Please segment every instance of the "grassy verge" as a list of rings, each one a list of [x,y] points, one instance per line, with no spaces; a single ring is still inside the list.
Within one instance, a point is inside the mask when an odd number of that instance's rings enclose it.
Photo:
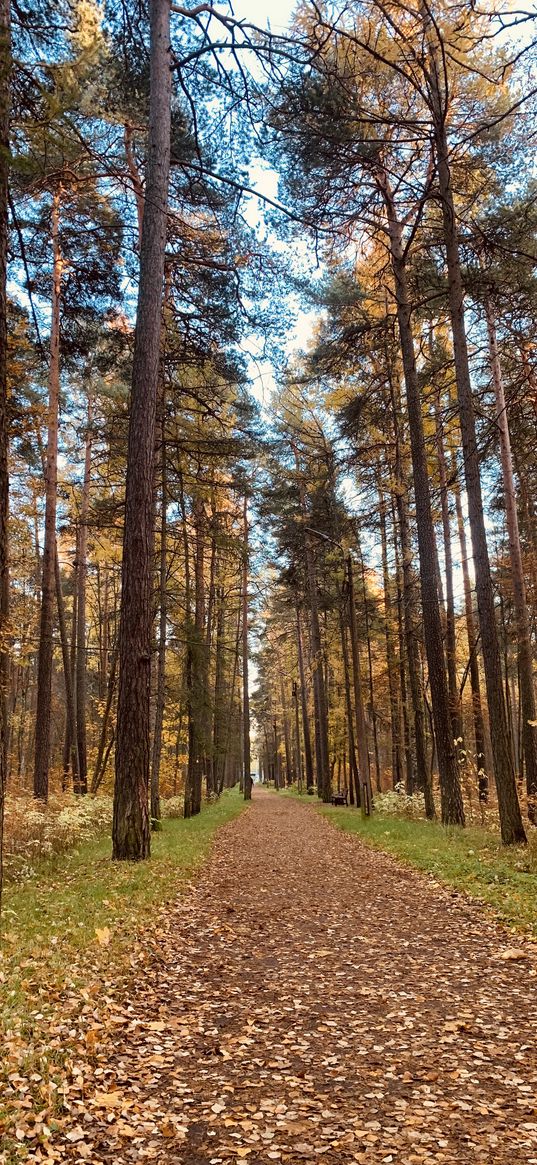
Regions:
[[[237,790],[232,790],[191,820],[167,819],[161,832],[152,835],[152,860],[140,864],[112,863],[110,837],[103,837],[83,843],[69,853],[40,863],[35,881],[5,888],[0,958],[0,1138],[12,1128],[13,1107],[3,1087],[8,1079],[18,1081],[36,1105],[54,1111],[50,1090],[59,1090],[69,1049],[70,1023],[76,1024],[76,1016],[103,1000],[114,987],[129,977],[133,952],[140,934],[150,954],[151,938],[158,925],[158,909],[178,895],[207,855],[217,828],[239,815],[245,804]],[[5,1160],[24,1160],[18,1152]]]
[[[225,793],[219,801],[205,808],[200,815],[190,819],[165,819],[163,831],[152,834],[152,855],[150,861],[136,864],[111,862],[111,837],[102,836],[82,844],[68,853],[40,862],[37,879],[19,886],[11,885],[5,889],[2,917],[2,945],[0,956],[4,1000],[8,996],[11,1009],[29,986],[38,987],[41,974],[49,981],[52,973],[70,972],[82,954],[106,947],[108,963],[128,946],[133,933],[154,914],[156,908],[175,895],[204,859],[217,828],[240,813],[244,803],[237,789]],[[24,970],[32,970],[30,985]]]
[[[325,806],[319,809],[335,825],[345,831],[356,834],[368,845],[388,853],[414,867],[430,874],[443,883],[461,890],[487,904],[502,921],[513,928],[537,937],[537,850],[534,841],[527,847],[503,847],[497,834],[482,828],[446,828],[438,824],[425,821],[413,821],[379,814],[365,820],[358,811]]]

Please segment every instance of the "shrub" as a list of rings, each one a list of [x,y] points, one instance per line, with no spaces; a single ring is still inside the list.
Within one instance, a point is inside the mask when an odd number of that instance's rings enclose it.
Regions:
[[[184,810],[184,796],[182,795],[167,798],[161,800],[161,814],[162,818],[182,818]]]
[[[423,793],[417,792],[412,795],[407,794],[402,785],[398,785],[394,790],[375,794],[374,801],[374,809],[380,815],[401,817],[412,820],[419,820],[425,817],[425,807]]]
[[[6,803],[4,841],[5,871],[7,879],[26,880],[35,877],[37,864],[44,859],[71,849],[78,844],[110,829],[112,818],[112,798],[107,796],[79,797],[70,794],[52,796],[46,806],[41,805],[29,796],[8,796]]]

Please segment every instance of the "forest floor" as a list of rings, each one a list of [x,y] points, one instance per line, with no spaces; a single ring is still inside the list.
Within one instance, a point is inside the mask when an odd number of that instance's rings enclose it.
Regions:
[[[267,1165],[271,1162],[386,1165],[421,1165],[426,1162],[526,1165],[537,1162],[536,946],[521,937],[516,941],[475,903],[333,828],[328,820],[296,801],[255,789],[252,807],[219,831],[209,859],[188,892],[166,907],[131,952],[129,980],[110,969],[105,994],[92,996],[66,1037],[74,1048],[54,1129],[21,1140],[18,1160],[105,1163],[157,1162],[161,1165]]]

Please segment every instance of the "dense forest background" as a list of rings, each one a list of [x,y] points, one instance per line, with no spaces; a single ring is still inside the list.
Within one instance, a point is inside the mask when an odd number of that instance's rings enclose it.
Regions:
[[[232,5],[63,2],[0,3],[0,319],[0,562],[1,670],[4,701],[1,786],[8,852],[23,848],[47,802],[63,811],[71,796],[114,795],[114,856],[146,857],[163,807],[190,815],[239,780],[250,796],[252,757],[263,780],[315,792],[327,802],[338,792],[369,814],[378,796],[412,797],[416,811],[460,826],[470,817],[498,825],[505,843],[523,842],[537,812],[537,720],[534,673],[537,604],[536,313],[535,52],[533,16],[499,3],[299,3],[285,34],[234,15]],[[315,320],[304,352],[288,342],[306,318]]]

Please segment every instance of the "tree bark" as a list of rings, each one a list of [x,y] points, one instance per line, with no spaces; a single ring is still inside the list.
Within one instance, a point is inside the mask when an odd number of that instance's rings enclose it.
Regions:
[[[296,605],[296,623],[297,645],[299,672],[302,721],[304,741],[304,754],[306,785],[306,790],[314,785],[314,770],[307,694],[302,632],[299,604]]]
[[[404,730],[407,759],[407,776],[406,789],[409,794],[414,793],[413,766],[410,751],[410,720],[406,695],[406,672],[408,673],[414,739],[416,782],[419,789],[425,791],[429,783],[426,746],[422,671],[419,647],[419,636],[421,632],[418,610],[418,598],[414,576],[408,500],[407,468],[403,461],[402,444],[398,414],[401,404],[399,395],[395,393],[392,377],[390,379],[395,445],[395,504],[401,553],[397,572],[403,579],[398,595],[399,617],[404,639],[404,649],[401,653],[401,690],[405,695],[403,702],[403,717],[406,721]],[[397,526],[394,518],[394,545],[397,560],[398,555]],[[435,817],[432,798],[427,797],[429,809]]]
[[[250,742],[250,712],[249,689],[249,649],[248,616],[249,609],[248,594],[249,570],[249,534],[247,498],[245,493],[243,508],[243,559],[242,582],[242,673],[243,705],[243,777],[244,799],[251,800],[252,792]]]
[[[84,474],[78,532],[77,563],[77,636],[76,665],[76,741],[78,756],[78,787],[74,790],[81,794],[86,794],[88,789],[87,764],[86,695],[87,691],[86,676],[87,665],[86,656],[86,597],[87,575],[87,554],[92,441],[91,428],[93,418],[91,395],[88,399],[87,414],[87,429],[85,451]]]
[[[113,857],[117,860],[140,860],[150,856],[150,834],[148,800],[150,757],[150,688],[153,611],[152,588],[154,541],[154,457],[167,215],[170,151],[171,103],[170,14],[169,0],[150,0],[151,47],[149,137],[146,191],[140,261],[140,276],[133,364],[128,447],[119,644],[119,684],[116,738],[113,837]]]
[[[409,662],[409,635],[406,622],[409,621],[408,603],[405,588],[405,579],[399,551],[398,522],[399,498],[395,501],[392,493],[391,501],[393,542],[395,565],[397,611],[397,624],[399,651],[399,681],[401,701],[402,739],[404,744],[405,766],[405,789],[408,795],[412,795],[415,790],[414,773],[414,758],[412,746],[407,677],[410,673]],[[425,756],[425,746],[423,734],[423,712],[422,707],[420,722],[422,728],[423,750]]]
[[[107,745],[106,740],[111,713],[116,681],[117,662],[118,656],[117,643],[112,650],[110,662],[110,671],[108,676],[106,702],[102,720],[96,761],[91,784],[91,793],[96,794],[104,775],[107,757],[111,747],[111,742]]]
[[[486,769],[485,728],[481,698],[481,690],[477,649],[477,638],[468,561],[467,544],[459,483],[456,477],[456,465],[454,459],[452,474],[454,481],[453,489],[456,509],[458,534],[461,551],[461,561],[465,606],[465,616],[467,633],[471,690],[479,800],[482,804],[488,802],[488,779]]]
[[[67,718],[66,722],[63,749],[63,766],[64,780],[68,777],[70,766],[72,771],[72,781],[73,793],[78,787],[78,757],[76,729],[76,655],[77,633],[77,588],[76,563],[73,572],[73,589],[71,623],[71,638],[69,654],[70,680],[73,697],[73,719]],[[79,536],[75,533],[75,539]]]
[[[368,665],[369,697],[372,724],[377,792],[382,792],[381,774],[378,733],[378,719],[375,704],[375,696],[373,666],[373,659],[369,611],[369,604],[367,590],[364,558],[361,543],[359,530],[357,527],[357,544],[360,556],[360,565],[364,608],[365,634],[367,647]]]
[[[164,431],[162,425],[161,440],[161,499],[159,565],[159,582],[158,586],[159,602],[157,675],[155,702],[155,715],[152,750],[150,812],[152,829],[157,832],[161,827],[160,784],[160,773],[162,750],[163,726],[166,691],[166,645],[167,623],[167,510],[168,506],[166,444]]]
[[[331,802],[331,778],[329,762],[328,733],[328,711],[324,673],[315,564],[310,535],[305,531],[304,540],[304,548],[306,575],[306,588],[310,618],[310,638],[312,662],[312,673],[314,700],[315,742],[317,769],[317,783],[319,796],[326,803]],[[308,520],[305,491],[299,464],[298,449],[293,448],[298,476],[298,482],[301,510],[304,521]]]
[[[355,715],[357,748],[358,754],[362,809],[367,815],[371,813],[373,805],[365,711],[363,705],[360,656],[357,627],[353,567],[352,559],[349,552],[346,560],[349,612],[349,629],[350,633]]]
[[[224,734],[225,687],[224,649],[225,610],[224,590],[222,586],[217,586],[215,595],[216,623],[214,677],[213,702],[213,723],[211,768],[212,772],[211,791],[217,793],[221,786],[221,778],[224,760],[223,744]]]
[[[208,676],[205,610],[205,572],[206,518],[204,502],[201,494],[197,492],[193,504],[193,520],[195,532],[194,585],[194,622],[191,632],[191,666],[188,769],[187,783],[190,796],[190,805],[187,815],[194,815],[200,812],[202,799],[202,768],[207,752],[207,734],[209,713],[208,700]]]
[[[235,696],[239,666],[240,648],[240,641],[242,625],[242,604],[239,602],[236,614],[236,630],[233,654],[233,666],[228,705],[226,735],[224,747],[221,783],[217,792],[221,793],[226,781],[230,757],[232,734],[232,726],[235,720],[236,711]]]
[[[347,728],[349,751],[351,786],[351,803],[355,802],[357,807],[361,806],[363,801],[356,751],[355,737],[353,723],[350,676],[347,640],[347,631],[342,609],[340,611],[340,630],[342,655],[344,670],[344,682]]]
[[[447,482],[447,470],[440,399],[436,399],[434,410],[437,454],[440,488],[446,583],[446,649],[450,711],[454,738],[457,743],[457,749],[463,748],[463,726],[457,672],[456,631],[453,574],[453,564],[451,528]]]
[[[10,0],[0,0],[0,912],[2,903],[3,871],[3,845],[4,815],[7,769],[7,739],[6,684],[8,664],[8,649],[6,639],[9,612],[8,539],[9,495],[9,479],[8,462],[9,440],[7,394],[7,269],[8,247],[8,185],[10,158],[9,136],[10,132],[11,40],[10,31]]]
[[[438,600],[435,539],[432,515],[421,400],[419,390],[412,327],[412,308],[407,278],[402,226],[397,217],[394,201],[386,175],[382,173],[379,177],[379,185],[384,198],[389,232],[391,260],[395,284],[397,315],[408,411],[418,539],[424,639],[427,659],[440,783],[442,823],[447,824],[464,824],[464,810],[451,722],[440,611]],[[433,812],[431,784],[426,780],[424,788],[428,815]]]
[[[290,786],[293,782],[293,763],[292,759],[293,755],[291,745],[291,738],[288,713],[287,708],[285,684],[281,661],[278,657],[278,666],[280,690],[280,695],[282,710],[282,719],[284,738],[285,759],[286,765],[286,784]]]
[[[388,565],[386,519],[385,500],[379,475],[377,481],[377,485],[379,496],[379,506],[383,583],[384,621],[386,648],[386,660],[390,706],[392,787],[399,790],[403,782],[403,773],[401,753],[401,744],[399,728],[400,724],[397,694],[396,677],[396,660],[393,639],[393,626],[392,601],[390,589],[390,579]]]
[[[430,82],[433,110],[433,122],[437,157],[438,187],[441,206],[448,277],[449,300],[461,435],[476,583],[476,590],[489,712],[491,737],[502,839],[505,844],[524,843],[526,839],[518,798],[510,749],[507,716],[502,683],[501,660],[480,479],[479,457],[464,315],[464,295],[445,119],[435,56],[430,56]]]
[[[76,741],[76,713],[73,686],[72,662],[69,647],[66,617],[57,547],[56,545],[54,558],[56,594],[64,676],[66,707],[66,718],[63,785],[66,789],[69,776],[69,761],[71,760],[73,772],[73,788],[76,793],[79,781],[78,766],[78,750],[71,745]]]
[[[51,218],[51,236],[53,269],[52,280],[50,355],[48,382],[48,431],[45,478],[45,518],[42,563],[42,586],[38,662],[34,768],[34,797],[47,801],[49,786],[51,695],[53,652],[53,634],[55,583],[58,437],[60,374],[60,318],[62,265],[59,236],[61,193],[58,188],[53,195]]]
[[[296,776],[299,794],[303,791],[303,778],[302,755],[301,742],[300,723],[299,702],[298,683],[294,680],[292,686],[292,692],[294,712],[295,730],[295,758]]]
[[[525,766],[529,817],[534,823],[537,815],[537,716],[533,675],[533,664],[530,627],[518,519],[510,435],[505,396],[492,303],[487,295],[485,306],[490,356],[496,407],[496,417],[499,433],[506,519],[517,636],[522,722],[522,743]]]
[[[310,633],[312,664],[315,717],[315,733],[317,764],[317,779],[319,794],[325,803],[331,802],[331,783],[329,763],[328,734],[328,714],[323,664],[322,645],[319,618],[316,575],[313,554],[308,534],[306,537],[306,555],[307,589],[310,612]]]

